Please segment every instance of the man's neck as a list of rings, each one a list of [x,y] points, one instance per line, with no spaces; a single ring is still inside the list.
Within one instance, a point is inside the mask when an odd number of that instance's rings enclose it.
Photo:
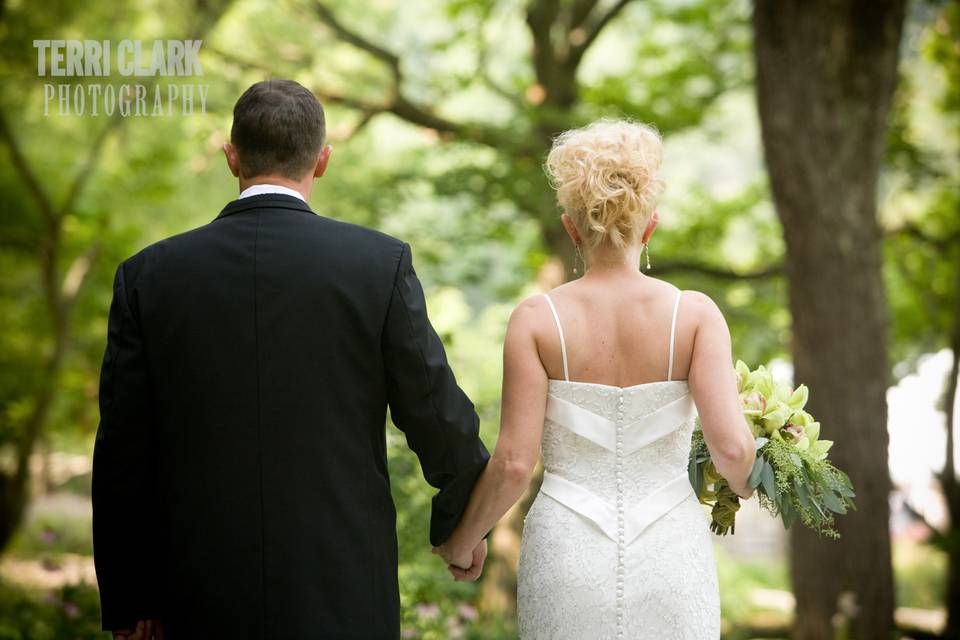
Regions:
[[[276,185],[289,188],[300,193],[305,201],[309,201],[309,197],[312,189],[313,182],[312,177],[301,181],[296,181],[280,176],[257,176],[252,178],[246,179],[242,177],[239,180],[239,190],[241,193],[249,187],[257,185]]]

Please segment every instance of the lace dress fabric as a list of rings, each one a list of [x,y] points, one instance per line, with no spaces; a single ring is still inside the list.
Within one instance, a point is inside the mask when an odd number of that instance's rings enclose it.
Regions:
[[[593,383],[550,380],[542,444],[544,482],[524,520],[518,571],[518,613],[520,637],[525,640],[599,639],[716,640],[720,635],[719,591],[708,516],[687,481],[687,461],[696,411],[685,380],[668,380],[622,388]]]

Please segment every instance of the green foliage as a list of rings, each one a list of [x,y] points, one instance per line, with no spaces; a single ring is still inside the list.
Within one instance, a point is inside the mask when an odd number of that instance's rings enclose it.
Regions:
[[[49,511],[29,519],[17,533],[9,548],[10,555],[14,557],[29,558],[44,558],[51,562],[55,562],[58,554],[69,553],[91,556],[93,552],[91,518],[87,513],[82,518],[68,511]]]
[[[25,591],[0,580],[0,640],[61,640],[68,638],[79,640],[102,640],[106,635],[100,628],[98,591],[95,586],[85,584],[65,586],[59,589],[44,591]]]

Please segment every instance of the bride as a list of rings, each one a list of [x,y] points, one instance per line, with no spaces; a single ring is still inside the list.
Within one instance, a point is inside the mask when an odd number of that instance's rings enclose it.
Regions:
[[[523,301],[511,315],[505,339],[501,429],[493,456],[477,482],[460,523],[449,539],[437,549],[457,579],[469,575],[461,569],[484,535],[525,492],[542,450],[544,472],[542,485],[524,521],[518,572],[519,635],[524,639],[642,638],[703,640],[720,637],[720,610],[717,576],[707,515],[692,491],[686,472],[693,423],[697,413],[715,466],[743,499],[752,495],[746,481],[755,455],[754,442],[739,407],[728,325],[715,303],[706,295],[643,274],[638,267],[643,252],[657,224],[656,200],[665,183],[657,176],[662,154],[661,136],[650,126],[622,120],[604,120],[564,133],[555,140],[545,165],[564,213],[560,219],[586,268],[583,277]]]

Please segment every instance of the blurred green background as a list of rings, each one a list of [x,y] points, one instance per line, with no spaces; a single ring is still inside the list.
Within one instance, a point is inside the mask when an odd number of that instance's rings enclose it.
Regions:
[[[102,638],[91,552],[89,492],[91,452],[98,419],[97,391],[113,272],[118,262],[152,241],[210,221],[237,192],[220,150],[229,133],[232,104],[249,84],[267,77],[292,77],[314,91],[326,106],[329,139],[335,148],[329,172],[317,184],[310,204],[320,214],[377,228],[410,241],[435,324],[461,383],[478,407],[488,448],[497,441],[501,338],[511,309],[523,296],[557,285],[569,275],[572,256],[541,166],[552,134],[606,115],[654,123],[666,139],[661,223],[651,243],[654,276],[707,293],[720,304],[732,330],[735,356],[791,376],[795,353],[788,245],[803,250],[802,232],[782,223],[765,161],[754,55],[759,25],[747,0],[426,0],[312,1],[224,0],[95,2],[0,0],[0,611],[0,639]],[[957,377],[960,201],[960,10],[956,2],[919,0],[906,4],[890,110],[880,107],[882,149],[875,204],[860,212],[875,220],[888,332],[889,386],[913,385],[875,428],[880,445],[863,456],[840,460],[859,486],[876,484],[883,503],[888,464],[894,480],[889,502],[892,552],[879,547],[865,564],[893,566],[896,633],[908,637],[955,637],[959,541],[949,516],[957,499],[948,434]],[[524,502],[509,514],[492,537],[491,557],[479,583],[454,583],[426,541],[431,493],[399,431],[388,425],[393,489],[398,508],[404,638],[515,638],[515,566]],[[857,637],[857,620],[887,614],[885,605],[836,599],[836,610],[795,608],[788,537],[779,525],[747,505],[734,537],[718,541],[725,638],[827,637],[795,629],[795,620],[823,618],[838,638]],[[109,40],[201,39],[202,77],[39,77],[34,39]],[[205,109],[154,116],[130,117],[58,112],[43,86],[69,84],[72,91],[134,82],[166,92],[169,85],[206,85]],[[868,34],[875,16],[868,2],[839,22],[822,27],[846,48],[843,61],[876,55],[869,43],[842,34]],[[917,455],[886,454],[885,429]],[[824,434],[844,450],[840,425],[824,422]],[[793,114],[787,128],[805,140],[804,120]],[[851,529],[840,548],[855,550],[859,533]],[[872,177],[848,179],[873,193]],[[811,398],[829,393],[811,383]]]

